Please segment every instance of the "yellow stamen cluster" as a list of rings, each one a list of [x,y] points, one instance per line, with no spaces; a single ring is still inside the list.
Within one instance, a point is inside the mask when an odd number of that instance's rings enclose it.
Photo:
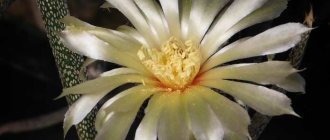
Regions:
[[[137,53],[138,57],[148,70],[152,72],[155,77],[165,86],[171,89],[177,90],[184,89],[188,85],[192,83],[200,68],[201,59],[201,55],[197,45],[193,43],[193,42],[189,40],[183,43],[182,41],[174,37],[172,37],[167,41],[160,48],[147,48],[143,46]]]

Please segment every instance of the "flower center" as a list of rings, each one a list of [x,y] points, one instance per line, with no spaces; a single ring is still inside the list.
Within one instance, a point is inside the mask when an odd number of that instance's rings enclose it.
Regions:
[[[198,46],[190,40],[184,42],[174,37],[172,37],[167,41],[159,48],[147,48],[143,46],[140,49],[137,54],[142,63],[148,70],[152,72],[155,77],[165,86],[168,88],[176,90],[184,89],[187,85],[191,84],[198,72],[200,68],[201,59],[201,55]]]

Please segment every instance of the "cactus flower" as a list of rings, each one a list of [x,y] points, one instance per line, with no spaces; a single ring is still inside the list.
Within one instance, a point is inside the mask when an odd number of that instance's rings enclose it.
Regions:
[[[95,127],[98,133],[95,140],[124,140],[142,104],[147,102],[143,118],[135,132],[135,140],[188,140],[192,139],[201,140],[242,140],[249,139],[248,126],[251,121],[246,110],[236,102],[238,100],[253,109],[265,115],[274,116],[286,114],[296,115],[291,106],[291,100],[284,94],[279,91],[268,88],[267,85],[272,85],[291,92],[304,92],[304,79],[298,74],[299,70],[295,69],[288,61],[275,61],[271,60],[258,63],[235,61],[253,57],[269,55],[284,52],[295,46],[301,39],[301,34],[311,29],[299,23],[288,23],[274,27],[254,36],[243,38],[228,44],[229,39],[238,32],[255,24],[274,19],[285,9],[287,4],[287,0],[145,0],[107,0],[106,6],[117,9],[129,19],[133,27],[123,25],[115,30],[97,27],[70,16],[66,16],[62,21],[66,26],[65,30],[60,33],[61,39],[67,48],[77,53],[93,59],[107,61],[122,66],[103,73],[97,78],[63,90],[61,97],[71,94],[78,94],[82,95],[69,109],[65,116],[64,125],[65,133],[71,126],[80,122],[101,99],[111,91],[120,86],[129,83],[135,83],[134,86],[122,91],[105,102],[99,110],[96,116]]]

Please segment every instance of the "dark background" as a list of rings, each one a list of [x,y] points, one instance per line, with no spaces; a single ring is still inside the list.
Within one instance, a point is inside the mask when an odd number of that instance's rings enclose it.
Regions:
[[[61,84],[59,80],[57,71],[51,51],[39,15],[35,9],[34,0],[17,0],[6,12],[4,17],[0,18],[0,71],[1,75],[0,120],[0,125],[17,120],[22,120],[32,118],[59,110],[67,105],[64,99],[54,101],[53,98],[57,96],[61,91]],[[304,58],[301,67],[307,69],[301,73],[307,82],[306,87],[306,94],[287,93],[287,95],[292,99],[293,107],[302,118],[298,118],[290,116],[281,116],[273,118],[261,136],[259,140],[321,140],[326,139],[328,127],[327,122],[328,104],[327,94],[330,94],[328,90],[330,86],[330,46],[330,0],[291,0],[287,8],[278,19],[275,20],[270,24],[275,25],[288,22],[303,22],[306,13],[310,10],[309,4],[313,5],[315,20],[314,25],[315,29],[311,33]],[[119,18],[113,16],[114,12],[98,9],[102,1],[82,0],[80,2],[73,0],[70,3],[71,14],[84,20],[97,25],[109,27],[113,27],[117,24],[128,22]],[[49,127],[38,130],[20,133],[12,133],[0,135],[0,140],[56,140],[63,139],[62,124],[58,123]],[[78,139],[72,129],[66,139]]]

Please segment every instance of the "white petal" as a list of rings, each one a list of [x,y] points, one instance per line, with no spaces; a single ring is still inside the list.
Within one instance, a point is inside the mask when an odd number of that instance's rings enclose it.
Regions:
[[[71,93],[73,93],[78,94],[82,92],[88,95],[84,95],[75,102],[69,109],[65,116],[64,123],[64,127],[65,133],[68,131],[71,126],[76,124],[83,120],[83,119],[98,102],[101,98],[102,98],[109,92],[121,85],[129,82],[131,83],[135,81],[136,82],[142,82],[141,79],[142,77],[134,75],[115,75],[117,74],[123,74],[131,72],[129,71],[112,71],[108,72],[108,74],[110,76],[98,78],[94,80],[88,81],[79,85],[70,88],[64,89],[63,93],[59,96],[61,97]]]
[[[103,41],[118,49],[123,51],[127,51],[132,52],[132,56],[136,56],[137,51],[140,49],[142,45],[139,41],[132,37],[121,32],[116,31],[114,30],[110,30],[101,28],[98,28],[94,29],[88,30],[88,33],[90,33],[94,35]]]
[[[220,45],[216,43],[216,41],[219,37],[221,35],[246,16],[263,5],[267,0],[236,0],[231,3],[222,16],[218,19],[216,20],[214,25],[206,35],[202,42],[202,53],[203,59],[207,59],[208,54],[213,54],[216,49],[216,48]]]
[[[225,139],[232,139],[232,137],[238,137],[245,138],[249,137],[248,130],[248,126],[250,123],[250,119],[248,114],[247,111],[237,104],[220,94],[215,92],[212,90],[208,88],[199,86],[200,87],[196,87],[196,92],[198,92],[203,99],[209,104],[212,110],[213,110],[217,117],[220,121],[224,129],[225,133]]]
[[[180,19],[179,14],[180,16],[179,5],[179,1],[177,0],[159,0],[159,1],[164,12],[165,17],[168,25],[169,31],[170,29],[170,34],[177,38],[181,39]]]
[[[125,137],[130,126],[135,117],[136,114],[143,102],[153,94],[159,91],[151,86],[148,86],[140,85],[123,91],[112,98],[105,103],[101,108],[97,114],[95,124],[96,130],[104,132],[105,133],[99,133],[99,138],[107,138],[105,137],[114,138],[119,138],[119,136],[125,138]],[[109,132],[113,129],[116,129],[117,125],[116,123],[120,123],[125,120],[125,118],[123,118],[124,120],[121,120],[121,118],[117,118],[117,121],[113,120],[113,116],[117,115],[125,115],[122,117],[128,117],[126,118],[127,123],[116,131],[121,131],[119,135],[114,132]],[[111,115],[111,118],[106,116]],[[115,131],[117,130],[112,130]]]
[[[149,45],[150,46],[154,46],[156,42],[157,44],[155,37],[157,36],[152,31],[149,25],[144,17],[138,8],[132,0],[105,0],[108,2],[116,8],[126,16],[131,22],[134,26],[144,37],[147,41]]]
[[[88,95],[84,95],[77,100],[74,104],[72,104],[68,110],[65,115],[64,122],[64,126],[63,124],[64,130],[64,135],[66,135],[66,134],[73,124],[74,125],[75,125],[82,121],[87,115],[94,107],[109,91],[104,91],[96,94]]]
[[[109,92],[115,88],[123,84],[128,83],[146,83],[152,85],[156,84],[157,83],[149,78],[143,76],[132,74],[125,74],[127,75],[123,75],[107,76],[101,77],[91,80],[85,82],[75,86],[68,88],[63,89],[63,91],[59,97],[58,98],[71,94],[93,94],[97,93],[101,91],[108,90]],[[118,74],[122,74],[124,73],[120,73]]]
[[[137,40],[133,37],[124,33],[113,30],[103,28],[94,26],[89,24],[74,17],[70,16],[67,16],[60,20],[62,22],[67,25],[67,26],[66,30],[75,32],[84,31],[85,31],[93,35],[99,39],[107,43],[111,46],[123,51],[127,51],[131,52],[131,56],[137,58],[136,54],[139,49],[141,48],[142,44]]]
[[[137,50],[141,47],[141,45],[136,39],[125,34],[117,31],[103,28],[94,26],[90,24],[71,16],[65,16],[61,21],[61,22],[70,27],[67,27],[67,30],[71,30],[70,29],[74,31],[74,29],[77,31],[82,30],[80,31],[85,31],[94,35],[98,38],[105,42],[106,42],[119,49],[124,49],[125,51],[136,50],[135,52],[136,54]]]
[[[202,38],[208,29],[215,17],[222,8],[226,5],[229,0],[192,0],[192,4],[190,16],[189,26],[188,39],[195,41],[199,44],[202,39]]]
[[[86,22],[80,20],[72,16],[66,16],[64,17],[61,19],[60,18],[60,22],[64,23],[66,26],[73,26],[80,27],[84,27],[89,28],[87,27],[91,28],[96,27]]]
[[[180,93],[174,92],[176,93],[166,93],[163,95],[165,99],[164,99],[162,103],[165,104],[164,107],[163,111],[161,114],[158,131],[158,139],[161,140],[188,140],[189,136],[187,117],[186,111],[183,106],[182,96]]]
[[[118,112],[126,112],[130,111],[133,105],[137,102],[142,102],[147,98],[148,98],[155,93],[163,92],[165,90],[151,85],[140,85],[130,89],[130,91],[119,93],[122,95],[117,95],[109,100],[102,106],[101,110],[103,110],[106,112],[113,112],[111,111]]]
[[[255,36],[235,46],[228,48],[224,48],[219,51],[215,54],[204,64],[207,68],[211,68],[230,61],[246,58],[257,56],[272,54],[283,52],[295,46],[301,39],[301,34],[311,29],[303,25],[298,23],[288,23],[266,30],[266,31]]]
[[[125,140],[127,134],[130,128],[130,127],[134,120],[138,109],[139,108],[135,107],[133,108],[135,109],[130,112],[125,112],[115,113],[108,119],[106,123],[103,127],[102,129],[98,130],[95,140]]]
[[[222,125],[211,108],[199,95],[203,93],[198,92],[197,88],[193,88],[191,89],[187,89],[190,90],[185,93],[184,92],[183,99],[188,112],[189,124],[191,125],[191,129],[193,133],[196,140],[219,140],[223,139],[224,134],[224,130]]]
[[[122,25],[118,27],[117,30],[118,31],[126,34],[132,37],[137,40],[142,44],[147,47],[150,47],[147,44],[147,43],[143,36],[134,28],[130,27],[126,25]]]
[[[164,102],[166,102],[161,94],[157,94],[152,96],[145,111],[145,115],[139,126],[136,131],[135,136],[135,140],[157,140],[157,136],[158,124],[161,112],[162,112],[164,104]]]
[[[292,92],[304,92],[304,85],[305,83],[303,79],[301,79],[299,74],[291,75],[299,71],[292,67],[289,61],[268,61],[261,63],[254,63],[238,64],[215,68],[210,70],[206,72],[201,76],[201,80],[220,79],[231,79],[249,81],[265,85],[271,84],[285,89]]]
[[[105,2],[99,7],[102,8],[114,8],[114,6],[107,2]]]
[[[104,72],[100,75],[101,77],[112,76],[118,75],[129,74],[139,74],[139,72],[133,69],[127,68],[118,68],[114,69]]]
[[[190,14],[192,6],[192,0],[181,0],[180,2],[179,0],[179,5],[180,9],[179,10],[181,14],[181,22],[180,20],[181,28],[181,34],[182,38],[184,41],[188,39],[188,34],[190,18]]]
[[[252,37],[244,37],[246,38],[242,38],[228,45],[221,49],[223,50],[220,51],[226,51],[224,50],[230,49],[236,46],[237,45],[238,45],[247,40]],[[211,60],[208,61],[206,61],[201,68],[200,72],[204,72],[208,70],[209,70],[215,66],[210,65],[212,64],[208,62],[211,61]]]
[[[109,92],[113,90],[115,88],[123,84],[130,82],[137,81],[141,80],[141,77],[134,75],[121,75],[124,74],[128,74],[133,73],[135,72],[127,68],[117,68],[119,69],[114,69],[103,74],[103,76],[108,76],[99,78],[89,81],[70,88],[64,89],[63,92],[58,98],[70,94],[77,94],[84,93],[88,95],[84,95],[80,98],[71,106],[70,107],[65,116],[64,123],[64,131],[66,135],[66,133],[72,125],[78,124],[82,120],[99,101],[102,98]]]
[[[299,74],[298,73],[294,73],[288,76],[280,82],[279,83],[278,85],[282,85],[280,87],[288,91],[293,92],[300,92],[305,93],[305,81],[303,77]]]
[[[281,12],[285,9],[287,4],[287,0],[268,0],[262,7],[258,9],[246,16],[237,23],[225,31],[225,30],[221,29],[222,27],[223,26],[216,27],[215,25],[213,30],[219,29],[218,30],[218,32],[214,31],[213,32],[214,37],[210,34],[203,42],[205,44],[209,44],[207,45],[203,45],[203,55],[205,59],[209,57],[211,55],[224,43],[232,36],[243,29],[244,29],[255,24],[263,22],[269,20],[273,19],[279,16]]]
[[[144,14],[149,23],[156,31],[159,37],[159,41],[161,42],[165,42],[169,37],[169,32],[167,28],[167,23],[163,13],[162,10],[157,2],[153,0],[135,0],[135,2],[140,9]]]
[[[88,32],[83,30],[79,30],[79,28],[67,28],[66,30],[62,31],[61,35],[61,39],[63,43],[64,43],[66,47],[79,54],[84,55],[91,58],[101,60],[112,62],[117,64],[125,66],[139,70],[143,72],[147,72],[144,67],[138,60],[133,57],[131,57],[133,53],[120,51],[119,50],[111,46],[107,43],[99,39],[95,36]]]
[[[278,115],[289,114],[298,116],[293,110],[290,105],[291,105],[291,100],[285,95],[277,91],[261,86],[254,85],[250,84],[224,80],[210,80],[206,81],[201,81],[200,84],[206,86],[219,89],[229,94],[242,101],[249,106],[259,112],[263,114],[273,116]]]

